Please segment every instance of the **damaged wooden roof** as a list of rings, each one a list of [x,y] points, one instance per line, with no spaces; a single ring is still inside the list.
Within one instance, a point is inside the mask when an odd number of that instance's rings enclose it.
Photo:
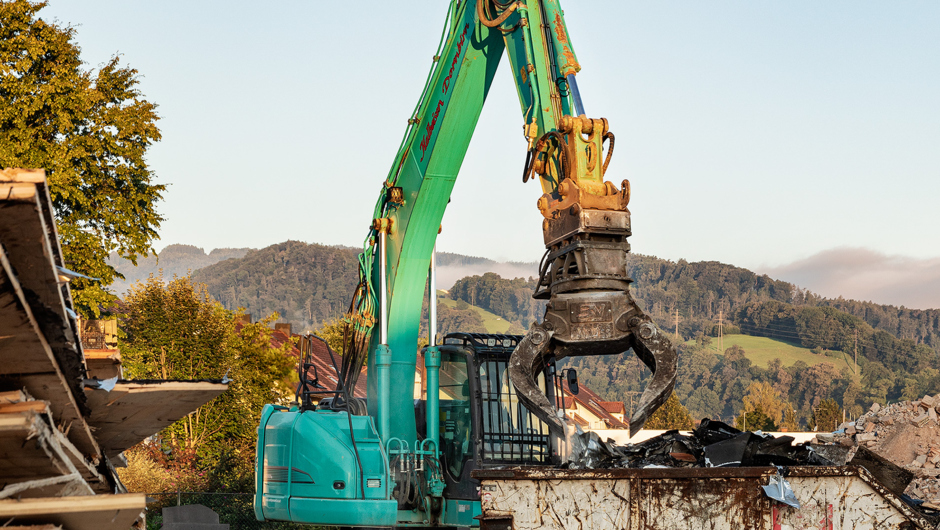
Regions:
[[[227,389],[221,382],[191,381],[117,381],[120,371],[120,353],[105,341],[106,349],[90,356],[98,374],[115,374],[113,387],[92,378],[81,343],[79,327],[67,281],[76,274],[65,268],[56,231],[53,209],[43,171],[39,170],[0,169],[0,386],[0,419],[0,522],[22,528],[26,525],[60,526],[70,530],[124,530],[138,520],[146,506],[143,494],[126,494],[109,459],[192,412]]]
[[[182,418],[227,390],[228,385],[220,382],[192,381],[118,381],[112,390],[86,388],[85,392],[91,412],[88,422],[92,427],[100,445],[109,457],[113,457]]]
[[[14,379],[35,398],[48,401],[55,423],[68,426],[69,439],[91,462],[98,462],[100,451],[83,416],[87,409],[81,387],[84,371],[80,343],[77,339],[77,325],[67,284],[60,280],[57,267],[63,266],[52,209],[43,170],[6,169],[0,171],[0,338],[0,377]]]

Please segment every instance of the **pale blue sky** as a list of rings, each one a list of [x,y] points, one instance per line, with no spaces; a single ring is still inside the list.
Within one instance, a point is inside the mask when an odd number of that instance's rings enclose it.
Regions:
[[[563,0],[568,26],[583,69],[579,81],[588,115],[608,117],[618,142],[608,177],[632,180],[633,251],[671,259],[716,260],[752,268],[779,266],[838,246],[859,247],[916,258],[940,257],[940,55],[940,2],[803,1],[613,2]],[[406,2],[234,1],[51,0],[42,14],[76,26],[84,59],[94,67],[119,51],[124,63],[140,69],[142,91],[159,106],[163,139],[148,156],[159,181],[171,185],[159,210],[166,216],[157,247],[183,242],[203,247],[260,247],[289,239],[330,244],[360,245],[380,186],[430,65],[447,5],[443,0]],[[439,250],[533,262],[543,253],[536,184],[519,182],[525,146],[516,96],[503,64],[472,142],[439,238]]]

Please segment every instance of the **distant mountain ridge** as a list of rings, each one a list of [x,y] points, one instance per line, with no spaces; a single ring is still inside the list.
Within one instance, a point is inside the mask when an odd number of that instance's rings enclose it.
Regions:
[[[164,277],[185,276],[194,271],[224,260],[241,258],[252,249],[248,248],[219,248],[211,250],[208,254],[201,248],[191,245],[173,244],[167,246],[156,255],[137,259],[137,266],[113,253],[109,256],[108,263],[117,269],[126,279],[117,280],[110,286],[110,290],[120,296],[135,282],[159,274],[161,270]]]
[[[260,249],[215,249],[207,254],[203,249],[188,245],[170,245],[161,251],[158,258],[143,258],[135,269],[125,260],[115,260],[118,270],[128,278],[112,287],[115,292],[122,293],[131,282],[163,270],[164,276],[193,274],[194,278],[209,285],[209,292],[230,309],[245,308],[257,318],[275,312],[304,329],[313,329],[345,312],[355,285],[358,247],[330,246],[290,241]],[[833,307],[862,319],[870,325],[898,337],[940,348],[940,310],[918,310],[851,300],[823,298],[792,284],[719,262],[676,262],[632,253],[628,258],[629,272],[634,279],[633,294],[663,327],[672,330],[675,326],[675,309],[679,308],[679,333],[689,338],[699,332],[710,333],[722,308],[726,319],[731,318],[734,311],[749,304],[772,300],[796,305]],[[443,252],[437,254],[439,289],[457,289],[461,295],[452,294],[526,328],[541,311],[541,306],[529,297],[538,268],[536,263],[500,262],[486,258]],[[471,278],[485,276],[492,279],[477,282]],[[495,297],[494,286],[504,293]]]

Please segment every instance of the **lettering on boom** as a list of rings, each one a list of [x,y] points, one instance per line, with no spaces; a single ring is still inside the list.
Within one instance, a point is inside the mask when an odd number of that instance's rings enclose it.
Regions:
[[[440,112],[444,105],[443,97],[448,93],[450,85],[454,72],[456,66],[462,57],[461,53],[466,40],[467,33],[469,29],[469,24],[466,24],[458,42],[455,54],[452,60],[448,74],[442,84],[442,95],[437,104],[431,119],[427,124],[425,129],[426,133],[420,144],[422,155],[420,161],[424,160],[427,148],[429,147],[432,135],[437,123]]]

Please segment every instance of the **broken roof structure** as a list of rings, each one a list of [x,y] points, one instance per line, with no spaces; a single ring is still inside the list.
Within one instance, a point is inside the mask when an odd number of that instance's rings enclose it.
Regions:
[[[70,529],[126,529],[142,515],[146,500],[143,494],[127,493],[114,470],[114,462],[121,462],[120,452],[145,439],[222,393],[228,386],[219,382],[143,381],[120,381],[120,355],[113,343],[94,344],[103,354],[86,356],[82,346],[82,328],[74,309],[67,281],[77,274],[66,268],[57,236],[54,213],[43,170],[0,169],[0,483],[0,516],[7,525],[52,525]],[[94,375],[109,375],[104,380]]]

